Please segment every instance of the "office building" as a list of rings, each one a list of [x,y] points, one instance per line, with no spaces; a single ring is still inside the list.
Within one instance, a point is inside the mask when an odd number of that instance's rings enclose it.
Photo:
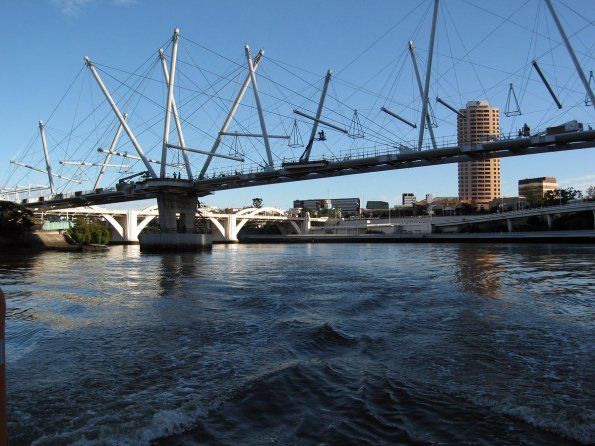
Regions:
[[[459,199],[464,202],[474,203],[479,207],[488,208],[490,201],[501,196],[500,173],[500,158],[463,162],[458,164],[458,181]],[[480,143],[496,139],[500,136],[499,117],[499,108],[491,107],[488,101],[469,101],[465,109],[460,110],[461,114],[457,119],[458,146]]]
[[[325,209],[341,209],[343,216],[358,215],[360,214],[360,202],[359,198],[333,198],[329,199],[316,199],[294,200],[293,204],[293,208],[312,209],[318,210]]]
[[[416,198],[414,194],[412,193],[403,193],[402,196],[402,205],[405,206],[412,206],[415,204],[416,200]]]
[[[531,195],[535,195],[541,198],[545,196],[548,191],[554,191],[560,189],[560,188],[555,177],[540,177],[536,178],[532,178],[520,180],[518,182],[518,195],[526,197]]]
[[[367,201],[366,205],[366,209],[369,210],[389,209],[389,203],[384,201]]]

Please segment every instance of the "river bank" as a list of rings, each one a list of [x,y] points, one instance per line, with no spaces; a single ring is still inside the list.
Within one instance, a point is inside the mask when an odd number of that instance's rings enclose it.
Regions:
[[[12,235],[11,237],[0,236],[0,248],[4,251],[33,252],[37,252],[47,250],[62,250],[67,251],[80,249],[77,245],[69,242],[65,236],[63,231],[35,231],[31,232],[26,232],[19,234]]]
[[[498,233],[453,233],[431,234],[426,233],[420,234],[363,234],[345,235],[325,234],[291,235],[259,235],[253,234],[240,237],[240,243],[378,243],[583,243],[590,244],[595,243],[595,230],[585,231],[550,231],[528,232]]]

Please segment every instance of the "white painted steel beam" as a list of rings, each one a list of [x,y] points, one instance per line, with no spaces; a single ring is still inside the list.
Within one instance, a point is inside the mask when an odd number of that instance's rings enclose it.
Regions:
[[[22,163],[17,161],[11,160],[10,163],[23,167],[43,173],[47,174],[49,172],[46,170],[42,169]],[[72,178],[58,174],[52,173],[52,177],[55,177],[63,179],[74,182],[78,184],[82,184],[82,181],[77,179]],[[52,193],[56,193],[54,192],[52,191]]]
[[[410,126],[417,129],[417,125],[408,120],[407,119],[400,116],[384,107],[381,107],[381,111],[397,119]]]
[[[425,97],[426,102],[428,99],[426,95],[424,95],[424,91],[423,89],[415,52],[414,46],[412,41],[409,41],[409,49],[413,64],[418,86],[419,92],[421,97]],[[426,125],[430,134],[431,139],[433,148],[435,149],[437,148],[432,126],[431,118],[428,112],[426,115]]]
[[[293,110],[294,113],[311,120],[346,134],[348,134],[348,131],[344,129],[326,121],[322,120],[300,111],[296,109]]]
[[[157,176],[145,155],[143,150],[123,116],[110,94],[92,63],[89,57],[84,57],[85,63],[90,70],[106,98],[112,109],[118,118],[125,131],[140,157],[151,177],[156,178]]]
[[[106,168],[109,167],[109,162],[111,158],[112,154],[110,152],[114,150],[120,137],[123,128],[122,124],[120,124],[113,139],[111,145],[110,143],[109,151],[106,155],[104,162],[104,164],[101,169],[95,182],[93,189],[97,189],[104,175]],[[122,119],[126,120],[128,115],[124,114]]]
[[[180,150],[187,151],[195,153],[207,155],[211,155],[211,153],[210,152],[197,149],[187,148],[189,147],[183,147],[176,145],[172,144],[168,144],[168,147],[173,148]],[[213,156],[221,158],[228,159],[241,162],[243,162],[246,160],[242,157],[236,157],[229,155],[217,154],[213,154]]]
[[[173,113],[177,131],[180,144],[181,147],[186,147],[185,139],[183,134],[181,122],[177,109],[175,98],[176,97],[172,96],[172,111]],[[165,82],[169,84],[170,77],[168,72],[167,65],[164,54],[163,49],[159,49],[159,55],[162,63],[163,75],[164,73]],[[192,180],[193,177],[190,163],[187,152],[183,148],[182,151],[188,179]]]
[[[263,112],[259,94],[258,85],[256,79],[254,64],[250,54],[250,49],[247,44],[245,47],[245,53],[252,83],[252,87],[254,94],[259,117],[260,124],[266,151],[268,163],[268,167],[273,167],[274,164],[268,138],[266,126]]]
[[[556,13],[550,0],[545,0],[547,6],[561,35],[568,52],[572,60],[576,70],[591,101],[592,106],[595,108],[595,97],[592,90],[579,62],[567,36]]]
[[[167,152],[169,140],[169,130],[170,126],[173,92],[175,77],[175,73],[177,58],[177,49],[179,38],[179,29],[175,28],[172,40],[172,50],[170,70],[168,82],[168,92],[166,106],[166,111],[164,123],[164,131],[162,151],[160,177],[165,178],[166,174]]]
[[[46,164],[46,170],[48,177],[51,194],[55,194],[55,189],[53,179],[53,177],[49,155],[44,128],[45,128],[43,121],[39,121],[39,126],[44,155]]]
[[[418,150],[421,150],[423,144],[424,126],[428,110],[428,102],[429,88],[431,73],[433,55],[434,47],[436,26],[439,2],[439,0],[434,0],[434,7],[430,40],[430,44],[426,71],[425,84],[423,92],[423,97],[422,114],[420,123],[419,136]]]
[[[301,162],[307,162],[309,159],[315,138],[318,124],[323,122],[320,119],[322,111],[328,88],[332,74],[332,70],[328,69],[319,101],[315,118],[313,120],[314,122],[312,128],[310,137],[307,145],[300,159]],[[308,117],[308,116],[301,114],[303,116]]]
[[[199,175],[199,179],[203,179],[212,159],[215,155],[218,148],[231,122],[252,79],[252,71],[245,79],[231,109],[227,116],[215,141]],[[256,71],[261,60],[264,54],[264,50],[260,50],[253,60],[254,73]]]

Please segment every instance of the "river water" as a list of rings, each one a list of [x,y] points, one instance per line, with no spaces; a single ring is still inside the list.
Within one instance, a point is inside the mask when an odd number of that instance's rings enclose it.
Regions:
[[[270,445],[566,445],[595,443],[595,245],[419,244],[292,244],[215,246],[210,253],[147,255],[134,246],[114,247],[99,253],[44,252],[30,257],[0,253],[0,286],[7,295],[7,330],[6,339],[9,437],[11,445]]]

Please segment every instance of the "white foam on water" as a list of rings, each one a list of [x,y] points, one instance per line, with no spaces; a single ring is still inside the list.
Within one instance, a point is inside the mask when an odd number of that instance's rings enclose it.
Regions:
[[[32,442],[32,446],[42,446],[48,444],[68,444],[74,446],[137,446],[146,445],[153,440],[184,432],[192,427],[197,419],[205,416],[205,412],[201,410],[190,411],[168,410],[163,410],[154,414],[149,425],[128,430],[125,426],[119,426],[118,432],[110,432],[110,428],[101,425],[94,429],[87,426],[83,429],[52,435],[44,436]]]

